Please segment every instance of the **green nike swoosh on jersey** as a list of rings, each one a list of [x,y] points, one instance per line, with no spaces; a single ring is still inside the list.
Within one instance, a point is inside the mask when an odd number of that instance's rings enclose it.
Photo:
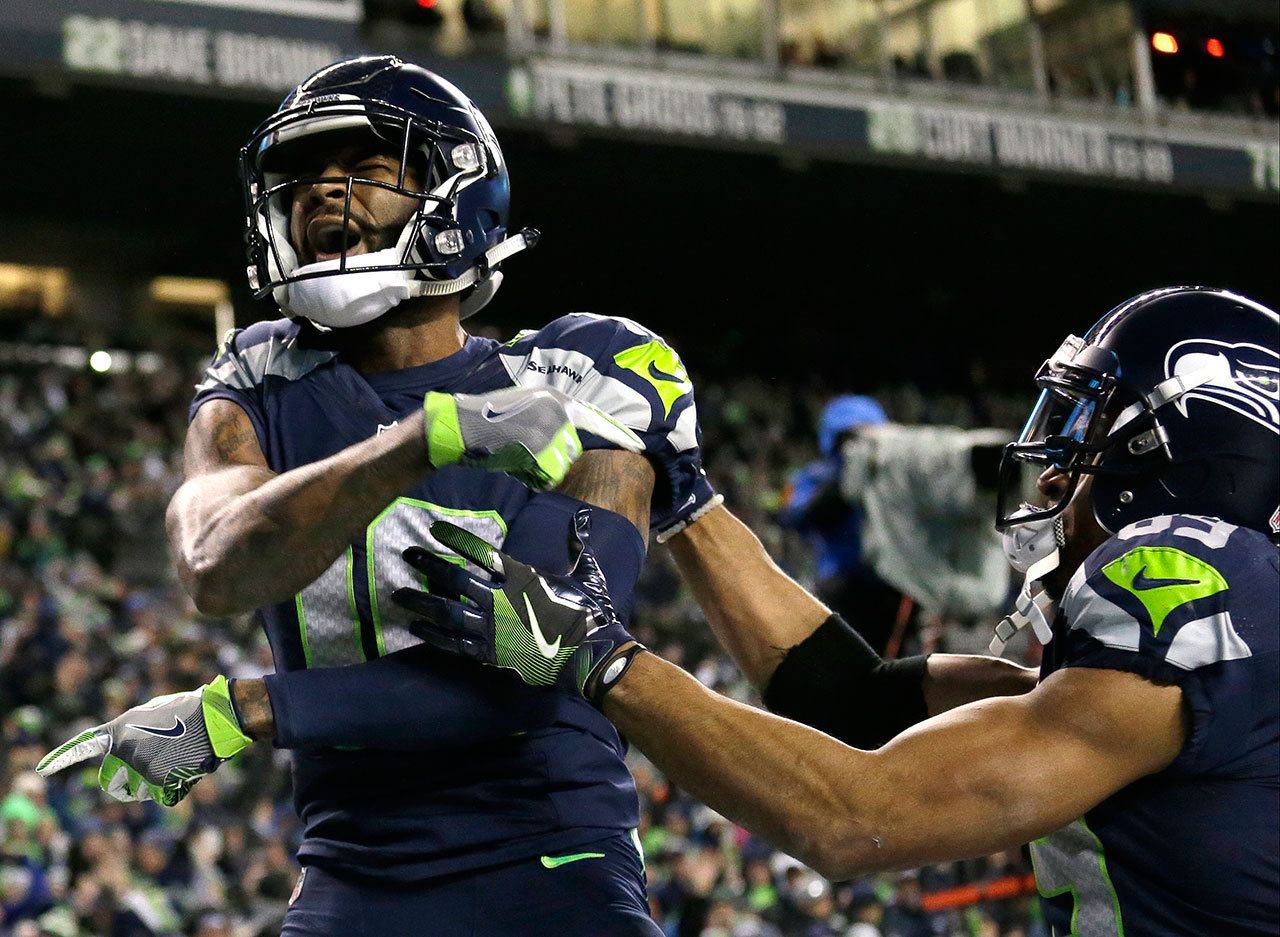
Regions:
[[[1162,546],[1138,546],[1102,567],[1101,572],[1110,582],[1134,596],[1143,605],[1150,619],[1153,635],[1158,636],[1165,620],[1174,610],[1187,603],[1209,597],[1227,589],[1228,583],[1221,573],[1208,562],[1177,548]]]
[[[540,861],[544,868],[550,869],[554,869],[564,865],[588,859],[604,858],[606,854],[595,852],[587,852],[557,857],[541,856]]]
[[[652,340],[646,343],[628,348],[615,355],[614,361],[618,366],[631,371],[649,383],[657,393],[664,407],[665,415],[669,416],[676,401],[694,389],[688,378],[687,372],[675,351],[659,340]]]
[[[1199,579],[1159,578],[1151,578],[1146,575],[1145,565],[1134,577],[1131,583],[1132,589],[1142,591],[1173,586],[1192,586],[1201,584]]]

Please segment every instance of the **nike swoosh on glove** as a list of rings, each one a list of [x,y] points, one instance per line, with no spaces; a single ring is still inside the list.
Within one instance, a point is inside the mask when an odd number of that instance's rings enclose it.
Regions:
[[[515,387],[475,395],[428,392],[423,401],[429,462],[436,467],[459,464],[510,474],[533,488],[541,489],[558,486],[583,450],[578,433],[579,427],[602,437],[619,448],[639,452],[644,446],[633,432],[592,405],[551,388],[531,389]]]
[[[227,678],[220,676],[197,690],[157,697],[129,710],[109,722],[84,731],[45,755],[36,767],[38,773],[46,777],[88,759],[104,755],[99,772],[100,789],[120,802],[153,800],[165,806],[174,806],[185,798],[197,781],[253,742],[242,730],[233,708]]]
[[[543,573],[508,556],[469,532],[443,521],[430,526],[433,538],[491,575],[490,581],[471,575],[466,569],[418,546],[405,549],[403,558],[426,577],[427,591],[401,587],[392,594],[393,601],[420,617],[409,625],[412,632],[438,649],[486,664],[514,670],[527,685],[558,688],[581,695],[598,707],[605,693],[620,679],[636,653],[643,650],[621,623],[610,601],[604,576],[589,546],[590,508],[579,509],[570,533],[569,554],[575,559],[567,576]]]

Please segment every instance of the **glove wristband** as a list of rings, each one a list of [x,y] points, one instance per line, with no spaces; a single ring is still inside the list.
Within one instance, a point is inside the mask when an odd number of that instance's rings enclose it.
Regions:
[[[437,468],[458,463],[465,451],[459,421],[457,403],[452,395],[436,392],[428,392],[423,398],[424,426],[428,460],[433,467]]]
[[[598,709],[602,709],[604,696],[620,682],[630,668],[636,656],[647,651],[646,646],[636,642],[614,655],[601,665],[589,679],[583,690],[585,698]]]
[[[230,758],[251,744],[253,740],[243,732],[231,698],[229,682],[225,676],[219,675],[210,683],[205,686],[201,698],[201,709],[207,731],[214,754],[220,759]]]

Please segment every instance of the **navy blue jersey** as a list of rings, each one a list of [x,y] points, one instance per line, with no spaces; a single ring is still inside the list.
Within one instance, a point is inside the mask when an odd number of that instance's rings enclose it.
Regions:
[[[1169,767],[1122,789],[1069,826],[1032,845],[1037,879],[1054,936],[1108,937],[1128,935],[1275,935],[1280,921],[1280,689],[1280,552],[1263,534],[1203,516],[1161,516],[1129,526],[1097,549],[1074,575],[1065,592],[1040,676],[1068,667],[1110,668],[1181,687],[1189,721],[1186,745]]]
[[[481,745],[447,751],[301,751],[294,754],[295,804],[305,825],[301,861],[389,879],[416,880],[569,848],[636,825],[639,807],[617,732],[589,703],[566,695],[558,699],[551,726]],[[641,435],[656,462],[668,461],[683,428],[676,425],[693,407],[691,385],[668,373],[627,366],[667,348],[655,335],[628,321],[576,313],[505,344],[472,336],[454,356],[420,367],[363,376],[342,359],[329,336],[287,320],[260,323],[229,337],[198,387],[190,415],[209,399],[231,399],[246,411],[271,469],[280,473],[327,457],[415,413],[427,391],[480,392],[516,385],[552,384],[594,404]],[[509,535],[540,497],[506,475],[448,466],[429,475],[388,506],[333,564],[292,600],[260,610],[278,671],[359,664],[421,643],[407,630],[409,616],[388,599],[394,588],[417,584],[415,572],[399,557],[406,545],[421,544],[462,563],[429,535],[430,524],[446,518],[531,564],[555,568],[566,561],[566,530],[548,531],[547,537]],[[439,660],[436,667],[455,668],[457,680],[472,680],[477,670],[467,662]],[[583,433],[585,448],[605,447],[604,441]]]

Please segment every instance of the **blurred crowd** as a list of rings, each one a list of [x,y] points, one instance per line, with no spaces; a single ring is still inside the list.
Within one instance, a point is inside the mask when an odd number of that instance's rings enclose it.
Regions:
[[[258,745],[201,782],[178,808],[116,804],[97,789],[97,764],[45,781],[31,770],[43,753],[75,732],[156,695],[194,688],[218,673],[253,677],[271,669],[270,650],[249,617],[212,621],[198,616],[172,577],[164,547],[163,510],[180,477],[180,444],[195,366],[176,366],[148,375],[14,369],[0,377],[0,937],[250,937],[277,933],[296,877],[297,822],[289,803],[287,756]],[[1014,851],[980,860],[845,883],[829,883],[675,789],[643,758],[633,753],[654,916],[672,937],[920,937],[927,935],[1030,937],[1043,934],[1024,852]],[[816,432],[827,394],[757,380],[698,385],[708,464],[716,485],[788,570],[809,586],[820,580],[811,532],[778,524],[795,495],[792,482],[802,465],[822,458]],[[636,621],[639,637],[719,691],[749,702],[759,702],[728,658],[716,649],[664,551],[657,549],[639,586]],[[1017,405],[988,395],[925,398],[909,387],[877,394],[888,418],[906,424],[1011,425]],[[959,627],[942,615],[917,616],[903,636],[902,652],[951,646]]]

